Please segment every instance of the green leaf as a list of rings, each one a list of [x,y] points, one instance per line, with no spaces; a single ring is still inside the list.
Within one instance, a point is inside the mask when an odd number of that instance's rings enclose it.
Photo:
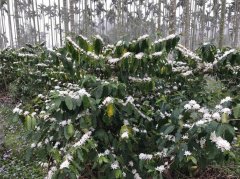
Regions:
[[[197,165],[197,159],[195,157],[191,156],[187,157],[196,165]]]
[[[33,129],[33,126],[35,123],[30,116],[26,116],[24,120],[24,125],[27,130],[29,130]],[[33,121],[33,125],[32,123]]]
[[[82,97],[84,98],[81,100],[83,100],[83,104],[84,108],[85,109],[89,108],[91,104],[89,99],[86,95]]]
[[[103,43],[102,39],[99,38],[101,37],[96,37],[94,41],[94,45],[93,43],[95,53],[98,55],[102,52],[103,47]]]
[[[102,85],[98,86],[94,91],[94,94],[96,99],[100,99],[102,95],[103,91],[103,86]]]
[[[240,118],[240,104],[237,104],[237,106],[233,108],[233,114],[235,119]]]
[[[64,135],[67,140],[69,140],[74,134],[74,126],[71,124],[70,124],[64,127]]]
[[[71,110],[73,109],[73,103],[72,99],[68,96],[66,96],[65,101],[65,103],[68,109]]]
[[[77,39],[79,47],[81,47],[83,50],[88,51],[89,49],[90,44],[89,43],[86,38],[80,35],[76,37],[78,38]]]
[[[70,125],[67,125],[67,133],[69,137],[72,137],[73,136],[75,131],[74,130],[74,126],[72,124],[68,124]]]
[[[18,115],[14,115],[13,119],[11,120],[15,123],[18,122],[19,118],[19,116]]]
[[[174,132],[172,131],[176,128],[172,125],[171,125],[167,127],[163,133],[165,135],[170,134],[168,133]]]
[[[122,174],[123,175],[121,170],[120,169],[116,169],[118,170],[115,170],[115,177],[118,178],[122,178]]]
[[[32,156],[32,149],[30,148],[28,148],[25,153],[25,159],[26,161],[30,161],[30,160]]]

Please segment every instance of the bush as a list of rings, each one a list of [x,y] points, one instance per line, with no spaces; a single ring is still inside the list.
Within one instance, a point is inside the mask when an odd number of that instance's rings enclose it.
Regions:
[[[127,44],[121,41],[112,46],[105,46],[101,38],[97,36],[92,43],[82,36],[78,36],[75,43],[71,38],[67,38],[64,48],[53,50],[46,49],[41,52],[41,56],[36,63],[41,62],[45,68],[41,69],[42,75],[33,74],[28,76],[29,72],[23,72],[34,82],[44,78],[38,86],[30,87],[32,100],[16,107],[14,111],[29,132],[29,136],[35,141],[28,149],[29,156],[36,155],[43,159],[42,165],[49,168],[48,178],[75,178],[80,177],[95,178],[149,178],[176,177],[176,170],[189,175],[195,175],[202,169],[213,162],[223,162],[232,154],[231,150],[235,135],[234,125],[239,125],[233,120],[239,117],[238,95],[231,92],[235,88],[240,88],[231,84],[223,80],[227,77],[227,73],[233,74],[230,67],[228,72],[222,62],[224,60],[231,64],[232,58],[228,57],[232,52],[224,55],[220,59],[214,55],[210,59],[203,60],[208,52],[199,52],[199,56],[178,44],[179,36],[172,35],[164,39],[151,43],[147,36],[143,36]],[[214,77],[229,88],[207,91],[209,82],[207,76]],[[36,65],[31,65],[28,71],[32,72],[36,69]],[[240,73],[234,73],[236,80]],[[234,63],[240,62],[234,59]],[[235,55],[240,53],[234,51]],[[26,68],[26,63],[22,66]]]

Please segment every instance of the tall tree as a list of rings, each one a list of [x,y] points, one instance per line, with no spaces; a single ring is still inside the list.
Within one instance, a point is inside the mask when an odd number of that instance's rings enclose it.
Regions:
[[[14,18],[16,26],[16,35],[17,39],[16,46],[19,47],[22,45],[20,35],[21,37],[20,26],[19,17],[19,13],[18,9],[19,11],[18,2],[20,0],[15,0],[14,3],[14,8],[15,14]]]
[[[201,22],[200,25],[201,23],[200,34],[200,42],[203,42],[204,40],[205,25],[205,12],[206,4],[206,0],[200,0],[200,4],[199,4],[201,8],[201,16],[200,20],[201,18]]]
[[[236,48],[238,44],[239,32],[239,24],[240,12],[239,14],[240,8],[240,2],[239,0],[235,0],[234,4],[235,6],[235,10],[234,14],[235,12],[234,18],[235,22],[234,27],[234,42],[233,46]]]
[[[10,6],[11,8],[10,1],[11,0],[7,0],[7,4],[8,10],[7,9],[8,14],[7,12],[8,16],[9,31],[10,45],[12,48],[13,46],[13,33],[12,29],[13,31],[12,26],[11,14],[11,10]]]
[[[174,34],[176,31],[176,0],[171,0],[170,3],[170,14],[169,19],[170,17],[169,26],[169,34]]]
[[[184,10],[185,8],[184,13],[185,14],[184,21],[185,25],[184,26],[184,44],[186,47],[190,47],[189,43],[190,35],[190,0],[185,0],[184,3]]]
[[[59,27],[60,41],[60,46],[62,46],[62,27],[61,14],[61,2],[62,1],[58,0],[58,16],[59,20],[58,18],[59,23]]]
[[[161,2],[162,4],[161,0],[158,0],[158,15],[157,20],[158,26],[157,27],[159,32],[161,28],[161,14],[162,16],[161,7]]]
[[[225,20],[226,4],[226,0],[221,0],[221,15],[219,27],[219,48],[222,48],[224,39],[224,30]]]
[[[65,33],[66,35],[69,31],[69,18],[68,9],[68,5],[67,0],[63,0],[63,5],[64,19],[64,25]]]
[[[70,19],[70,22],[71,32],[75,32],[75,27],[74,29],[75,25],[74,22],[75,24],[74,15],[74,1],[76,0],[69,0],[70,2],[69,1],[69,6],[70,12],[69,13],[70,17],[69,15]]]

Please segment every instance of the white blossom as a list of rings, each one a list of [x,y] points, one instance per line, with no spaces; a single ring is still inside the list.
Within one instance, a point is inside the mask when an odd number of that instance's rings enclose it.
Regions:
[[[120,58],[111,58],[109,60],[108,58],[108,62],[111,64],[114,64],[121,60]]]
[[[120,162],[116,161],[115,162],[111,164],[111,168],[114,170],[119,168],[119,163]]]
[[[229,115],[231,114],[231,110],[228,108],[224,108],[220,111],[223,113],[225,113]]]
[[[83,145],[91,136],[92,132],[90,130],[89,132],[85,133],[78,142],[73,145],[75,147],[79,147]]]
[[[141,60],[143,58],[144,54],[145,53],[141,52],[135,55],[135,57],[136,59]]]
[[[222,152],[227,151],[228,151],[232,148],[231,147],[230,143],[226,140],[219,136],[220,137],[217,137],[215,132],[216,131],[212,132],[210,136],[210,140],[216,144],[217,148],[219,148]]]
[[[220,121],[221,117],[219,113],[217,112],[216,112],[212,114],[212,118],[218,121]]]
[[[129,161],[128,165],[132,167],[134,166],[134,165],[133,161]]]
[[[114,99],[115,98],[110,97],[106,97],[102,103],[102,104],[106,106],[111,103],[113,103]]]
[[[206,139],[202,137],[199,142],[200,142],[201,149],[202,147],[203,149],[206,142]]]
[[[199,104],[195,104],[191,107],[194,109],[200,109],[200,105]]]
[[[215,108],[218,109],[222,109],[223,108],[222,105],[216,105]]]
[[[35,148],[36,146],[35,142],[34,144],[33,142],[31,145],[31,148]]]
[[[65,160],[65,161],[61,163],[60,168],[61,169],[65,168],[69,168],[69,166],[70,164],[68,160]]]
[[[127,140],[129,137],[129,135],[127,131],[126,131],[122,133],[121,138],[124,139],[126,138]]]
[[[203,115],[203,119],[211,119],[212,116],[210,115],[212,114],[206,113]]]
[[[185,151],[184,154],[185,156],[189,156],[193,154],[189,151]]]
[[[192,106],[189,104],[185,104],[184,107],[184,109],[188,110],[192,109]]]
[[[223,103],[232,101],[232,98],[228,96],[229,97],[225,97],[227,98],[221,100],[220,104],[224,104]]]
[[[67,125],[67,121],[65,120],[61,122],[60,121],[59,125],[64,127],[65,126]]]
[[[148,154],[140,153],[139,155],[139,159],[142,160],[151,160],[153,156],[152,154]]]
[[[162,165],[157,167],[154,169],[161,173],[165,170],[165,169],[164,165]]]

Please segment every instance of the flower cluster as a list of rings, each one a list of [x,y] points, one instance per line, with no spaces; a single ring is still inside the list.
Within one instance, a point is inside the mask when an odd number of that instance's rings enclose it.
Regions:
[[[216,144],[217,148],[219,148],[222,152],[227,151],[228,151],[232,148],[231,147],[230,143],[226,140],[225,140],[221,137],[220,136],[216,136],[216,132],[215,131],[211,133],[210,140]]]

